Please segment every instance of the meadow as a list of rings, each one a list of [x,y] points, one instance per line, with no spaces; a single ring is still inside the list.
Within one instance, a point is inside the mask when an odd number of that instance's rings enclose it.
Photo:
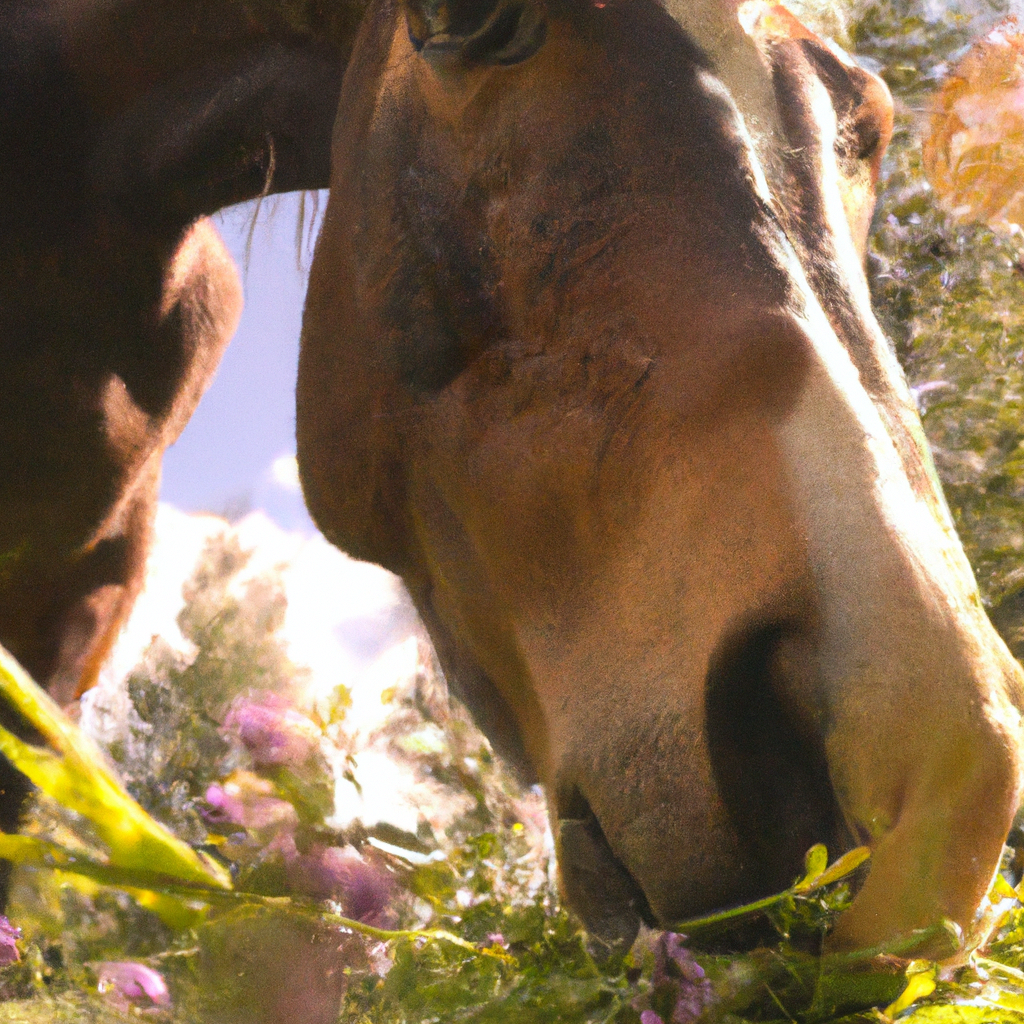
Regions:
[[[942,965],[903,957],[898,946],[845,957],[821,955],[821,938],[849,900],[850,882],[869,865],[857,854],[833,864],[821,846],[809,851],[804,875],[788,890],[758,904],[663,933],[644,931],[631,950],[600,948],[559,901],[542,799],[507,772],[463,711],[451,703],[427,645],[412,676],[395,682],[390,721],[376,739],[448,808],[410,830],[368,820],[338,824],[333,815],[338,787],[361,787],[359,756],[352,747],[346,685],[311,701],[279,635],[286,599],[272,576],[233,588],[248,555],[228,537],[208,547],[190,582],[179,624],[194,654],[187,658],[156,640],[127,681],[120,725],[101,754],[65,729],[8,668],[1,673],[5,690],[29,706],[57,752],[44,755],[0,734],[0,746],[39,786],[25,836],[3,838],[0,852],[18,862],[8,920],[0,922],[0,1022],[160,1020],[266,1024],[473,1022],[679,1024],[695,1021],[903,1021],[925,1024],[1024,1022],[1024,833],[1016,831],[989,903],[995,928],[988,946]],[[1005,106],[1024,61],[1024,43],[1006,26],[1008,65],[998,77],[964,86],[1004,135],[980,144],[979,171],[940,200],[924,169],[940,167],[952,140],[933,97],[970,46],[1010,13],[997,1],[883,0],[838,8],[793,8],[886,79],[897,103],[896,133],[884,162],[868,267],[876,309],[914,388],[949,503],[994,621],[1017,656],[1024,654],[1024,235],[1012,219],[1018,214],[1014,178],[1024,186],[1024,119]],[[763,944],[740,956],[719,952],[735,928],[757,928]],[[167,827],[158,830],[121,794],[118,778],[141,808]],[[94,764],[105,757],[114,770],[96,777]]]

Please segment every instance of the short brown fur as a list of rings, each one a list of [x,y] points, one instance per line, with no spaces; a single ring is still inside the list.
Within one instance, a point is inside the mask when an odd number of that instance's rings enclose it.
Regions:
[[[991,877],[1020,792],[1022,675],[981,612],[971,573],[955,540],[907,388],[868,307],[862,263],[874,179],[891,109],[885,87],[805,32],[762,34],[763,63],[743,55],[746,36],[710,40],[727,80],[653,0],[470,0],[444,6],[425,0],[379,0],[370,10],[346,76],[334,142],[331,193],[306,302],[298,396],[299,463],[309,509],[329,539],[404,576],[452,683],[494,740],[549,792],[564,888],[594,933],[626,942],[642,918],[661,925],[788,885],[810,843],[874,846],[873,873],[834,937],[837,946],[872,944],[950,916],[968,930]],[[726,87],[769,106],[752,149]],[[930,707],[925,730],[903,723],[898,704]],[[996,781],[998,800],[980,808],[981,777]],[[775,200],[759,181],[764,166]]]

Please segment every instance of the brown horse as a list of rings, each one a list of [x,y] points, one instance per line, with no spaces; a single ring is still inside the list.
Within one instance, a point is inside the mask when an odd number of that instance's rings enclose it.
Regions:
[[[872,843],[875,868],[835,941],[868,943],[948,915],[970,927],[1020,790],[1019,673],[988,625],[935,484],[908,393],[869,311],[859,259],[889,112],[881,85],[792,28],[763,34],[770,72],[724,5],[693,3],[664,11],[651,0],[460,0],[452,4],[380,0],[367,20],[350,68],[335,141],[333,190],[306,322],[299,415],[302,469],[312,510],[332,539],[405,575],[456,687],[495,740],[550,792],[567,892],[599,935],[628,937],[640,916],[662,922],[788,883],[811,841]],[[238,315],[238,281],[204,213],[263,191],[316,186],[327,181],[328,131],[359,8],[264,0],[14,0],[0,16],[0,123],[14,144],[0,154],[0,335],[8,384],[0,412],[0,638],[62,699],[90,680],[138,584],[161,454],[192,410]],[[0,825],[13,825],[20,782],[8,775]],[[729,93],[754,127],[755,153]]]
[[[949,918],[971,931],[1020,796],[1022,674],[989,624],[941,495],[907,387],[870,309],[861,259],[874,179],[892,120],[885,87],[770,10],[761,14],[761,53],[719,0],[373,0],[346,72],[332,154],[331,193],[306,301],[298,396],[299,461],[307,502],[321,530],[343,549],[399,572],[409,586],[451,681],[497,744],[548,791],[565,889],[594,933],[627,941],[641,918],[663,925],[788,885],[811,843],[872,846],[871,872],[832,940],[837,947],[875,944]]]
[[[214,227],[202,215],[261,193],[327,185],[330,140],[341,74],[359,16],[358,4],[332,5],[329,17],[316,3],[285,5],[242,0],[7,0],[0,15],[0,185],[0,359],[5,371],[0,417],[0,640],[57,699],[65,702],[90,685],[141,584],[163,451],[178,435],[207,385],[237,321],[242,294],[236,271]],[[14,827],[25,780],[1,763],[0,827]]]

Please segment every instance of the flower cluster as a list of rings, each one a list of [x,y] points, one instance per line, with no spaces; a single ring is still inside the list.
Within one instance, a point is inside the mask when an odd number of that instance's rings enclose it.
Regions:
[[[382,927],[390,923],[388,911],[394,888],[394,881],[391,875],[378,865],[368,860],[351,846],[339,847],[314,844],[306,854],[299,853],[294,847],[284,853],[289,887],[293,893],[321,899],[336,900],[344,909],[345,915],[361,922]]]
[[[312,719],[295,709],[284,696],[274,693],[264,693],[255,697],[245,696],[235,701],[224,720],[223,730],[226,735],[236,737],[248,752],[257,767],[282,766],[301,766],[319,749],[322,738],[322,729]]]
[[[644,1009],[641,1013],[641,1024],[690,1024],[698,1020],[713,1000],[713,990],[704,970],[684,944],[686,936],[670,932],[665,932],[658,936],[654,949],[654,969],[651,981],[652,992],[660,1005],[668,1004],[671,1008],[670,1017],[666,1019],[652,1008]]]
[[[333,835],[322,826],[323,805],[309,805],[311,786],[321,782],[327,763],[317,758],[323,739],[323,729],[313,718],[299,711],[281,694],[264,693],[236,698],[224,720],[222,733],[246,751],[254,770],[238,769],[206,790],[204,816],[210,826],[228,834],[221,852],[237,865],[256,866],[272,862],[283,867],[283,886],[288,894],[338,902],[347,917],[382,926],[388,919],[388,906],[394,889],[391,874],[343,841],[330,841]]]
[[[0,915],[0,966],[7,966],[20,960],[20,953],[16,942],[21,938],[21,929],[13,926],[5,915]]]
[[[206,791],[205,800],[208,807],[204,812],[205,819],[212,825],[234,825],[253,830],[293,830],[297,823],[297,815],[294,807],[291,803],[276,796],[276,789],[272,782],[247,771],[239,770],[218,784],[211,785]]]

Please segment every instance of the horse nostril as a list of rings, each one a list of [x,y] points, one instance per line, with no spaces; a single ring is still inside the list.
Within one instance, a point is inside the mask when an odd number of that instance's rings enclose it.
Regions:
[[[820,724],[814,721],[809,709],[800,706],[790,674],[797,671],[786,653],[790,647],[799,646],[800,624],[785,621],[749,623],[731,633],[719,646],[710,664],[705,699],[707,740],[718,791],[729,812],[741,843],[749,851],[753,865],[747,882],[751,899],[787,886],[797,874],[805,851],[820,841],[836,853],[850,844],[831,783]]]

